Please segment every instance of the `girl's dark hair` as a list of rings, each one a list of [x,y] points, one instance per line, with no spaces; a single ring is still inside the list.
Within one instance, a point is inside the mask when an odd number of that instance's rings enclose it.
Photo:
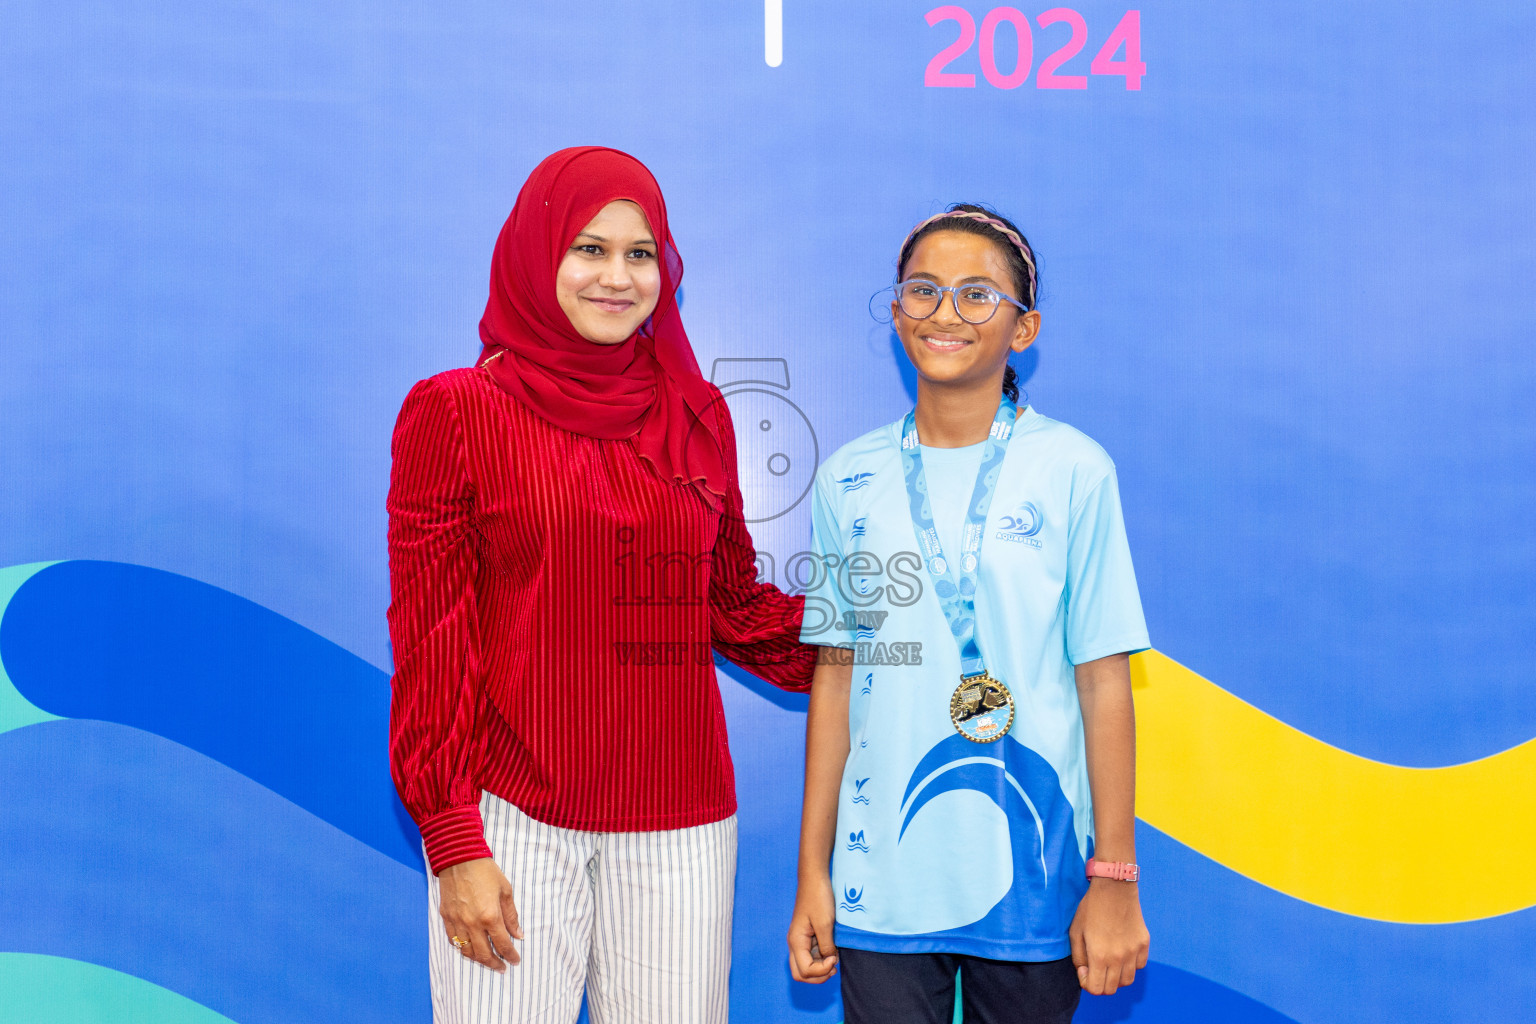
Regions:
[[[980,204],[954,203],[947,208],[947,213],[978,214],[1000,221],[1019,238],[1028,252],[1028,259],[1008,235],[994,226],[968,216],[938,217],[925,223],[908,237],[899,254],[897,266],[897,279],[902,280],[916,244],[923,238],[940,231],[954,231],[976,235],[991,240],[1002,254],[1013,278],[1015,295],[1031,309],[1035,309],[1039,286],[1038,262],[1027,238],[1009,219]],[[1010,364],[1005,370],[1003,390],[1016,403],[1019,398],[1018,377]]]

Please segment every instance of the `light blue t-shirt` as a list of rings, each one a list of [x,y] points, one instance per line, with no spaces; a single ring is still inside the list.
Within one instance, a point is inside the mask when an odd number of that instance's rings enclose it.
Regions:
[[[950,696],[960,681],[960,655],[925,569],[911,519],[899,449],[901,423],[884,426],[839,449],[818,471],[813,502],[813,546],[825,571],[809,581],[802,641],[855,649],[849,710],[850,753],[842,780],[832,875],[838,902],[837,945],[886,952],[953,952],[1014,961],[1045,961],[1069,955],[1068,928],[1085,889],[1084,866],[1091,853],[1092,811],[1073,666],[1108,655],[1147,649],[1149,643],[1125,535],[1113,464],[1102,448],[1076,430],[1026,408],[1017,422],[992,502],[981,547],[976,608],[978,643],[989,671],[1012,689],[1017,713],[1007,737],[980,744],[958,735],[949,717]],[[942,547],[953,558],[979,460],[968,449],[922,450]]]

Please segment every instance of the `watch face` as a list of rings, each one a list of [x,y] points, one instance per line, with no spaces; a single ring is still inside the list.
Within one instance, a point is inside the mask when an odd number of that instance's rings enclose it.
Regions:
[[[787,397],[769,388],[747,387],[725,391],[724,398],[730,411],[736,434],[739,474],[746,522],[753,523],[771,520],[793,509],[808,494],[818,462],[817,440],[808,419]]]

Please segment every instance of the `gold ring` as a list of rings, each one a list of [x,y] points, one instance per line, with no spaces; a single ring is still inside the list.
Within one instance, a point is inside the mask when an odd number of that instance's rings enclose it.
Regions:
[[[450,940],[453,945],[461,950],[471,945],[470,941],[456,936],[450,937]]]

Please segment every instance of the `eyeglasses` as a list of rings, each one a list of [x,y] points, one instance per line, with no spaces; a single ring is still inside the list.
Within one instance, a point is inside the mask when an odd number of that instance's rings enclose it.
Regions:
[[[920,320],[929,318],[939,309],[945,292],[950,293],[954,307],[959,316],[968,323],[978,326],[992,319],[1003,300],[1023,311],[1028,311],[1029,307],[1018,300],[989,286],[975,283],[945,286],[923,279],[910,279],[895,285],[895,293],[901,310],[909,317]]]

